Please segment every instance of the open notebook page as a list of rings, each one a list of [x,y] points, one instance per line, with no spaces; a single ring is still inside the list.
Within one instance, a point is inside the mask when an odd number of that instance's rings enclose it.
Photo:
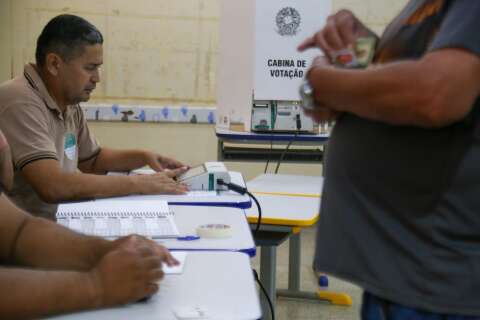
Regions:
[[[125,236],[131,234],[137,234],[148,237],[157,238],[162,238],[177,237],[179,234],[178,229],[174,221],[174,215],[169,210],[167,202],[163,200],[147,200],[140,202],[135,202],[108,200],[101,201],[92,201],[63,204],[60,205],[57,211],[57,222],[69,228],[81,233],[98,236],[109,237],[116,237]]]

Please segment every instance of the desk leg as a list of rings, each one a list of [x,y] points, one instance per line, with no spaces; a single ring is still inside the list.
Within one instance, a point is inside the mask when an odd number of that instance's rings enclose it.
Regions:
[[[271,300],[273,307],[275,313],[276,299],[276,246],[261,246],[260,269],[260,280]],[[263,314],[263,319],[271,319],[270,310],[268,302],[261,292],[261,302]]]
[[[352,300],[350,296],[344,293],[333,292],[328,290],[319,290],[315,293],[300,291],[301,259],[301,242],[300,233],[292,234],[289,240],[289,277],[288,290],[276,290],[279,297],[313,300],[326,300],[335,305],[352,306]]]
[[[217,138],[217,161],[222,161],[224,160],[223,151],[223,141]]]
[[[289,266],[288,289],[292,291],[299,291],[300,289],[301,251],[301,241],[300,232],[296,233],[297,234],[292,234],[289,240]]]

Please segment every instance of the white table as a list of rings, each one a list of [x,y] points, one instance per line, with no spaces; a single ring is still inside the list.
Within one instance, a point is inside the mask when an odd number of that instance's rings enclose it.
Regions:
[[[280,174],[263,174],[248,182],[248,186],[250,191],[262,193],[269,193],[275,195],[286,195],[309,196],[318,198],[321,194],[323,185],[323,177],[319,176],[288,175]]]
[[[173,239],[160,239],[156,240],[172,250],[204,250],[241,251],[253,257],[256,253],[256,247],[243,209],[230,207],[183,206],[177,206],[169,205],[170,211],[174,212],[174,220],[179,232],[180,237],[191,236],[197,236],[196,230],[198,226],[209,224],[222,224],[229,225],[232,229],[232,236],[225,238],[201,238],[197,240],[189,241]],[[109,203],[120,203],[122,207],[124,202],[125,206],[130,205],[134,202],[139,202],[138,199],[132,200],[128,197],[120,197],[118,198],[108,198]],[[78,203],[70,203],[66,205],[70,207],[75,207]],[[104,200],[93,200],[92,206],[97,202],[101,202]],[[84,202],[82,205],[89,204]]]
[[[209,320],[246,319],[257,319],[261,317],[261,311],[258,297],[248,256],[242,253],[224,252],[191,252],[187,254],[183,273],[179,275],[166,275],[160,285],[160,291],[147,302],[139,303],[113,308],[72,314],[51,318],[58,320],[82,320],[91,319],[114,320],[124,319],[165,320],[178,320],[173,311],[182,307],[194,307],[199,306],[205,309],[210,315]]]
[[[271,149],[268,145],[286,145],[291,142],[296,146],[302,146],[302,149],[291,149],[285,157],[283,161],[310,162],[318,162],[322,160],[323,156],[323,152],[319,147],[327,144],[329,133],[315,134],[300,134],[296,135],[292,133],[262,133],[248,132],[237,130],[229,130],[216,128],[216,135],[218,140],[217,147],[217,161],[254,161],[272,159],[278,159],[282,151],[279,152]],[[265,145],[259,148],[258,145]],[[243,125],[240,129],[243,130]]]
[[[227,207],[184,206],[174,206],[170,205],[169,208],[175,212],[175,220],[181,236],[196,234],[196,228],[201,225],[208,224],[226,224],[232,227],[233,234],[230,238],[210,239],[202,238],[198,240],[190,241],[180,241],[175,239],[161,240],[162,244],[172,250],[209,250],[240,251],[248,254],[251,256],[255,256],[256,249],[254,241],[243,209]]]
[[[323,184],[323,178],[319,176],[309,176],[273,174],[263,174],[248,182],[248,190],[253,193],[261,203],[262,209],[262,223],[268,224],[293,226],[297,227],[313,225],[318,219],[319,213],[320,198]],[[258,212],[256,206],[246,210],[248,220],[252,223],[256,222],[258,217]]]

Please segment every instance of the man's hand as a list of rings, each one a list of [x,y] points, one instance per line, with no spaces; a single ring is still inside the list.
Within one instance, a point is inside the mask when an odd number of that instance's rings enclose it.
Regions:
[[[137,236],[130,236],[117,240],[116,246],[101,259],[97,265],[88,274],[89,278],[92,282],[97,293],[98,301],[97,306],[102,307],[112,306],[136,301],[152,295],[158,291],[159,287],[158,282],[163,278],[164,274],[162,270],[162,261],[169,266],[179,264],[171,255],[167,249],[147,239]]]
[[[138,175],[130,176],[134,180],[135,188],[136,192],[143,194],[183,194],[188,191],[188,187],[185,185],[174,180],[173,178],[181,174],[187,170],[187,167],[181,167],[181,168],[154,173],[155,174]]]
[[[156,171],[160,172],[166,169],[170,169],[187,168],[187,166],[180,162],[174,159],[162,156],[153,152],[147,151],[145,153],[145,161],[146,165],[151,166],[149,167]]]
[[[117,239],[111,242],[110,249],[107,253],[114,250],[128,246],[133,242],[138,246],[142,244],[151,247],[157,255],[161,256],[165,258],[164,262],[169,266],[178,265],[179,263],[170,253],[166,248],[160,245],[154,241],[139,235],[131,235],[129,236],[125,236]]]
[[[303,51],[309,48],[318,47],[331,59],[333,55],[333,52],[350,48],[355,42],[357,38],[361,37],[372,36],[376,37],[376,35],[370,30],[349,10],[341,10],[335,14],[328,17],[325,27],[316,33],[311,37],[307,38],[304,42],[299,45],[298,50]]]

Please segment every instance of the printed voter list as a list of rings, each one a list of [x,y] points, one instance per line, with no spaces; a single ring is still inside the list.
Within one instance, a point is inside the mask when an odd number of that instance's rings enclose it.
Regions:
[[[254,100],[275,100],[296,101],[300,100],[298,89],[314,57],[323,54],[317,49],[311,49],[301,53],[297,51],[297,47],[302,41],[311,36],[324,25],[328,16],[331,12],[331,0],[264,0],[255,2],[255,59]]]

